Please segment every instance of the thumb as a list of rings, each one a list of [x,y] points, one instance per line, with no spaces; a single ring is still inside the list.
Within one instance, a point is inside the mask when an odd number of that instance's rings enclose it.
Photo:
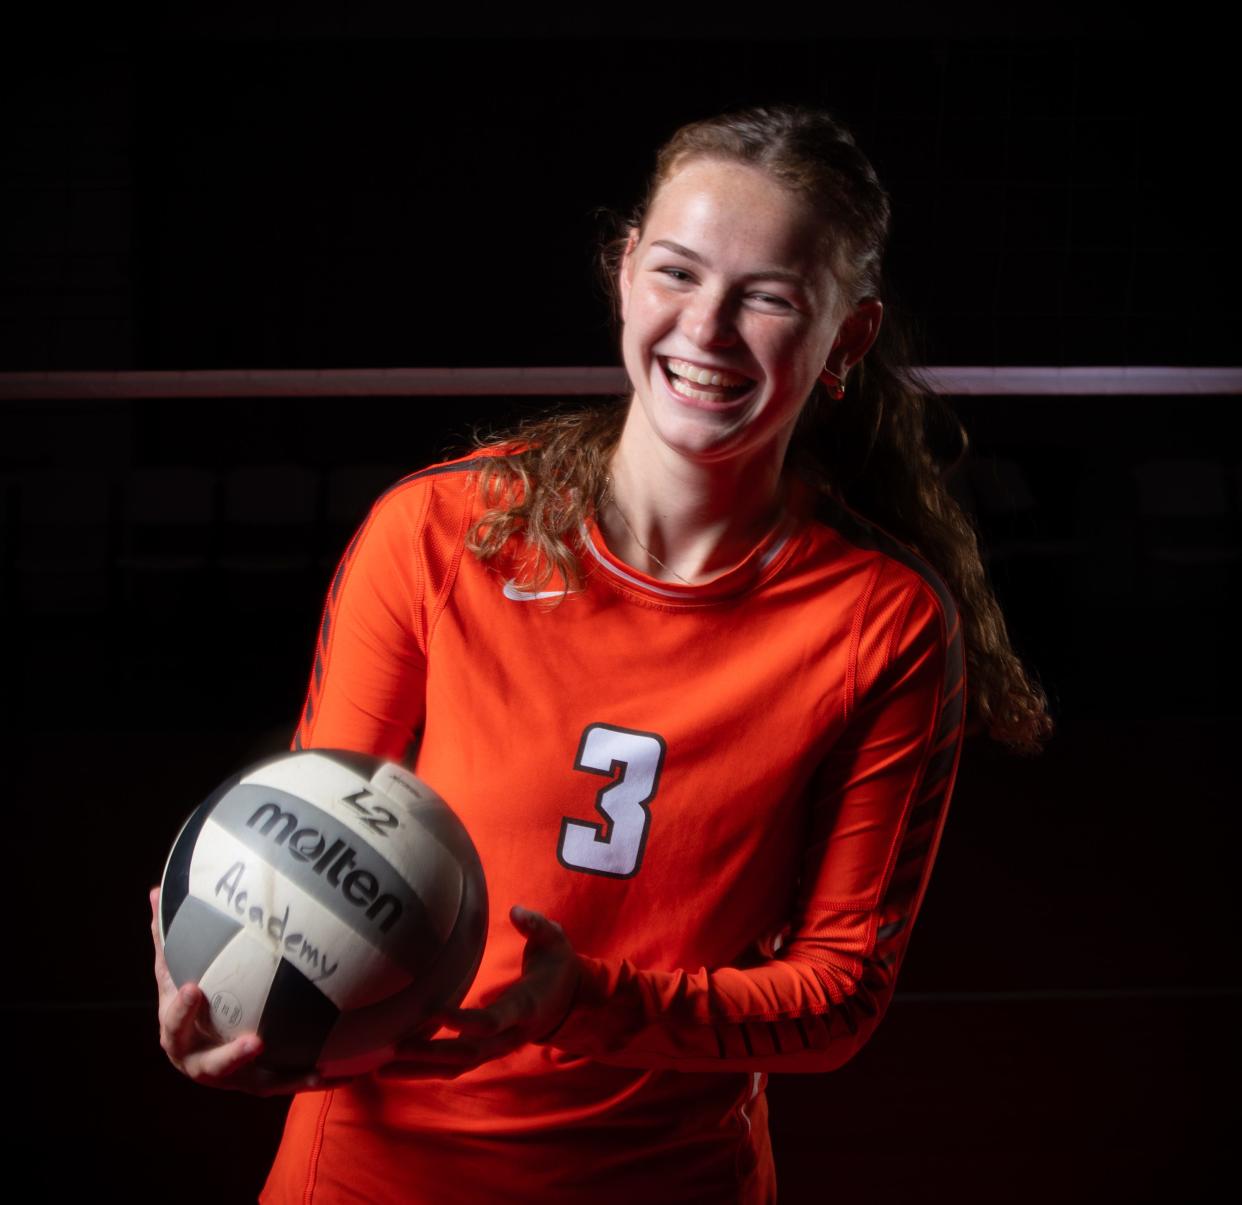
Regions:
[[[510,918],[515,927],[529,938],[549,938],[556,934],[564,933],[559,925],[549,920],[540,913],[515,905],[510,909]]]

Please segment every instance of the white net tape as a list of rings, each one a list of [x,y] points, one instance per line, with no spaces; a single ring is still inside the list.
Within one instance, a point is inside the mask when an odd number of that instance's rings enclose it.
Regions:
[[[490,367],[482,368],[402,368],[168,371],[160,372],[64,372],[0,374],[0,399],[18,400],[292,396],[552,396],[621,394],[628,389],[626,374],[620,367]],[[1018,396],[1162,395],[1174,396],[1242,393],[1242,367],[1035,367],[927,366],[917,372],[930,391],[947,395]]]

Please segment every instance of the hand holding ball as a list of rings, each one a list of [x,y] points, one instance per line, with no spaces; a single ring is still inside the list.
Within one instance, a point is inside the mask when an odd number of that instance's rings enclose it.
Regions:
[[[443,800],[409,771],[380,759],[336,750],[314,750],[275,757],[229,779],[190,817],[174,844],[163,878],[158,921],[169,973],[177,986],[195,980],[204,994],[214,1026],[225,1041],[245,1032],[257,1032],[265,1044],[257,1065],[277,1075],[363,1073],[391,1059],[400,1039],[416,1031],[430,1016],[460,1003],[477,972],[487,933],[487,898],[481,863],[465,829]]]

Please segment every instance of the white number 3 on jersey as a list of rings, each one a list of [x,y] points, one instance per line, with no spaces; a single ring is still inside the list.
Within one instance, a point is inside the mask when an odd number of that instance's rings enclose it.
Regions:
[[[665,754],[665,743],[659,736],[595,722],[584,730],[574,769],[609,777],[612,781],[598,792],[595,807],[606,823],[591,823],[563,818],[557,859],[568,868],[619,878],[632,877],[640,867],[650,821],[648,804],[655,794]]]

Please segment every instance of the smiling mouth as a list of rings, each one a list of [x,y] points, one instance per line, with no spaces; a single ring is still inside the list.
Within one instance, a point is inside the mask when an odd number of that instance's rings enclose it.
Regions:
[[[735,401],[748,393],[757,384],[753,380],[743,379],[737,384],[709,383],[674,371],[670,364],[675,363],[681,367],[693,370],[693,366],[687,365],[680,361],[658,356],[658,361],[669,387],[678,396],[688,400],[709,403],[723,403]],[[695,375],[715,377],[718,382],[721,377],[735,377],[740,378],[740,374],[710,373],[706,370],[697,370]]]

